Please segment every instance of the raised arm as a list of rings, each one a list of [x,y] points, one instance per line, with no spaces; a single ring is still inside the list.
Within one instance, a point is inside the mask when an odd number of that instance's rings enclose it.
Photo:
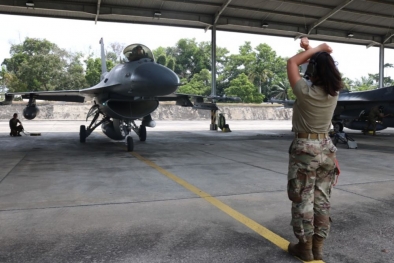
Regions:
[[[295,84],[301,79],[301,77],[299,73],[299,66],[309,60],[312,56],[314,54],[317,52],[324,52],[331,53],[332,51],[331,47],[330,47],[325,43],[322,44],[314,48],[310,47],[309,45],[309,41],[305,41],[304,37],[301,41],[300,46],[305,49],[305,51],[295,55],[296,56],[291,57],[287,62],[287,72],[289,81],[292,88],[294,88]],[[304,43],[303,41],[304,38]]]

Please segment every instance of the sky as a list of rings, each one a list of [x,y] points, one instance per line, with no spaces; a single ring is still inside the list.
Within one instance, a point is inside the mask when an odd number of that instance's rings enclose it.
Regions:
[[[175,45],[180,38],[195,38],[197,42],[211,41],[211,32],[200,29],[196,29],[123,23],[98,22],[66,19],[31,17],[25,16],[0,15],[0,23],[2,27],[0,37],[0,64],[6,58],[10,57],[9,53],[11,45],[22,43],[26,37],[44,39],[57,44],[61,48],[74,52],[79,51],[86,53],[93,52],[98,57],[100,50],[99,40],[102,36],[105,44],[117,42],[127,45],[134,43],[141,43],[153,50],[160,46],[166,47]],[[366,46],[326,42],[332,47],[334,60],[337,61],[340,72],[350,79],[355,80],[372,73],[379,73],[379,47],[366,48]],[[225,32],[217,30],[216,37],[217,46],[226,48],[233,54],[237,54],[240,46],[249,40],[254,48],[261,43],[267,43],[280,57],[290,57],[296,54],[299,48],[299,40],[296,41],[292,38],[278,37],[252,34]],[[394,63],[394,49],[385,49],[385,63]],[[385,69],[385,75],[394,78],[394,69]],[[310,40],[310,46],[316,46],[324,42]]]

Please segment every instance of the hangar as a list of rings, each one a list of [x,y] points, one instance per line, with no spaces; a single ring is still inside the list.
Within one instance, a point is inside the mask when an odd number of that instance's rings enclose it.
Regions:
[[[212,36],[212,57],[216,58],[216,30],[288,37],[297,39],[303,36],[316,40],[362,45],[367,47],[376,46],[380,47],[379,60],[380,87],[382,87],[384,72],[384,48],[394,48],[394,1],[374,0],[338,0],[324,1],[302,0],[189,0],[95,0],[70,1],[58,0],[53,1],[41,0],[0,0],[0,14],[6,14],[88,20],[96,22],[101,21],[185,27],[211,30]],[[216,76],[215,67],[216,62],[213,58],[212,83],[212,95],[216,94],[215,80]]]

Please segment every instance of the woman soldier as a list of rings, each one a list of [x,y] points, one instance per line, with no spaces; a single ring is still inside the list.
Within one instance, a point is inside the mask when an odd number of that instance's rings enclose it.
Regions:
[[[288,174],[288,196],[292,203],[292,219],[291,223],[295,235],[299,240],[298,244],[290,243],[288,249],[289,253],[306,261],[318,260],[322,259],[323,242],[328,236],[330,225],[330,219],[329,214],[331,189],[335,179],[335,157],[336,148],[331,141],[328,135],[334,110],[337,104],[338,95],[343,86],[340,74],[331,55],[332,49],[325,43],[314,48],[310,47],[308,38],[302,38],[300,45],[305,51],[294,56],[287,61],[287,71],[290,84],[297,99],[294,104],[292,123],[295,136],[289,150],[290,156]],[[299,66],[310,60],[304,76],[309,78],[309,83],[299,75]]]

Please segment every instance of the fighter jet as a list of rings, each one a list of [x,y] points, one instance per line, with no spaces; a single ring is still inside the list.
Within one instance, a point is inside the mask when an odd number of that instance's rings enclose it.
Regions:
[[[113,68],[110,72],[107,71],[103,39],[100,39],[102,70],[101,81],[96,85],[89,88],[78,90],[38,92],[6,93],[3,105],[11,104],[15,95],[20,95],[29,102],[23,112],[23,116],[30,120],[35,118],[39,112],[36,100],[64,101],[69,102],[83,102],[88,99],[93,102],[86,119],[92,118],[90,126],[81,125],[79,135],[81,144],[86,142],[86,138],[100,125],[104,134],[114,140],[125,140],[128,151],[133,151],[134,145],[130,132],[134,131],[138,136],[140,141],[145,141],[147,137],[146,127],[155,127],[155,122],[150,115],[159,105],[159,101],[176,101],[176,105],[208,110],[218,110],[215,101],[219,101],[221,97],[206,97],[181,94],[174,94],[180,85],[179,77],[170,69],[155,62],[153,54],[149,48],[142,44],[132,44],[126,47],[121,55],[121,63]],[[134,121],[141,120],[139,127]],[[193,99],[194,104],[189,100]]]
[[[378,124],[377,122],[376,130],[382,130],[390,127],[394,127],[394,86],[382,88],[368,91],[356,92],[342,91],[339,95],[337,105],[334,111],[332,122],[334,129],[338,131],[342,131],[344,127],[355,130],[365,130],[367,125],[367,120],[368,112],[374,107],[381,107],[385,116]],[[270,102],[280,103],[289,108],[292,107],[295,101],[291,100],[276,100],[274,99]]]

